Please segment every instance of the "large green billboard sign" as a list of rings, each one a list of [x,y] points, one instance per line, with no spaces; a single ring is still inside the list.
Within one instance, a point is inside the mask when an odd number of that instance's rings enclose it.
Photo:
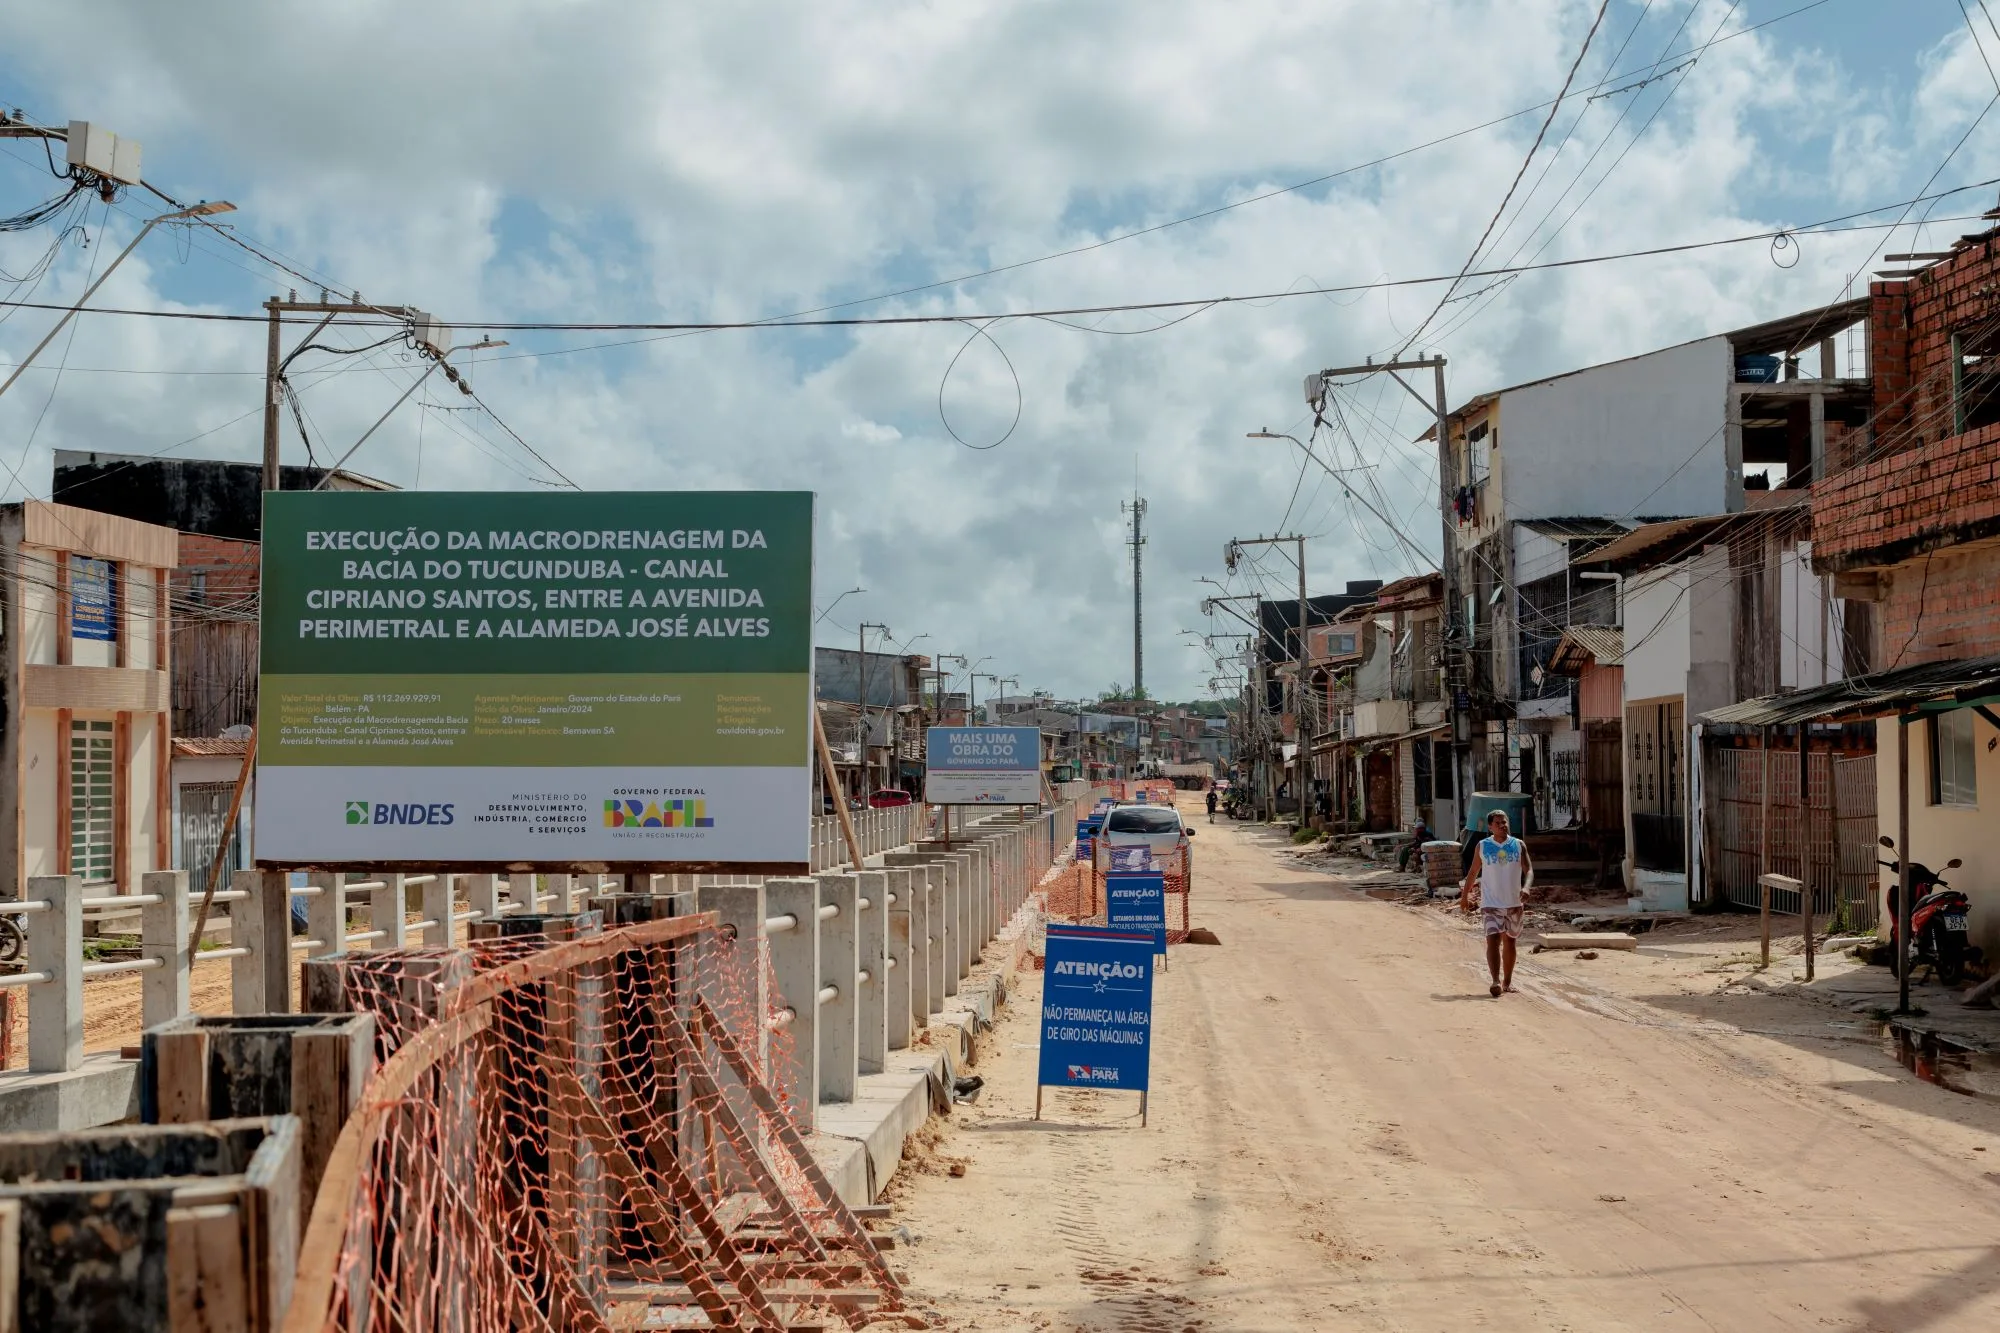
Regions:
[[[812,495],[801,492],[683,492],[599,494],[280,492],[265,496],[255,844],[259,863],[277,866],[352,864],[506,868],[795,868],[808,861],[812,693],[811,582]]]

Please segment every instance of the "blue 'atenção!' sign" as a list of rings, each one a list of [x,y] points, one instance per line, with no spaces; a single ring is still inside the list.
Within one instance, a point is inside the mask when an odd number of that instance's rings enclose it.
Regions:
[[[1041,756],[1041,732],[1035,727],[931,727],[926,730],[926,764],[929,771],[942,773],[963,772],[1039,772]]]
[[[1162,872],[1132,873],[1114,873],[1105,876],[1105,896],[1107,923],[1111,929],[1149,933],[1154,939],[1157,953],[1166,951],[1165,903],[1165,878]]]
[[[1113,1088],[1143,1092],[1148,1089],[1154,942],[1149,934],[1100,928],[1052,925],[1047,926],[1038,1083],[1048,1086]]]

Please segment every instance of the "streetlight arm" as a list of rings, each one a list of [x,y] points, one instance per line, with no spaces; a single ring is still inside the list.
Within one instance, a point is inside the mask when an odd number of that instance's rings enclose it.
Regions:
[[[146,222],[135,237],[55,324],[42,339],[16,366],[13,372],[0,387],[0,395],[4,395],[45,349],[155,227],[162,222],[207,216],[213,213],[233,211],[233,205],[219,202],[203,204],[154,217]]]

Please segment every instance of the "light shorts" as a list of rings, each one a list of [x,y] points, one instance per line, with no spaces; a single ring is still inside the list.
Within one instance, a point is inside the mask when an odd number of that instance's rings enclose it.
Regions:
[[[1481,907],[1484,935],[1489,936],[1503,935],[1516,939],[1521,935],[1524,923],[1525,909],[1522,905],[1510,908]]]

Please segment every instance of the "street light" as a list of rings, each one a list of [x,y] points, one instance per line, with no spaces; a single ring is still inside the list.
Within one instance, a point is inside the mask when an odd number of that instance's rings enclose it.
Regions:
[[[857,586],[840,593],[814,620],[815,625],[823,621],[846,596],[866,592],[864,587]]]
[[[4,394],[39,355],[155,227],[163,222],[204,218],[235,210],[235,205],[225,201],[204,201],[193,206],[162,214],[147,221],[133,239],[63,315],[36,346],[19,362],[4,384],[0,384],[0,396]]]
[[[508,346],[507,340],[486,339],[477,343],[453,346],[436,357],[425,371],[392,403],[390,407],[323,475],[313,490],[324,489],[343,466],[388,419],[436,370],[445,365],[449,356],[461,350],[475,351]],[[472,391],[457,379],[456,371],[448,371],[449,376],[468,394]]]

